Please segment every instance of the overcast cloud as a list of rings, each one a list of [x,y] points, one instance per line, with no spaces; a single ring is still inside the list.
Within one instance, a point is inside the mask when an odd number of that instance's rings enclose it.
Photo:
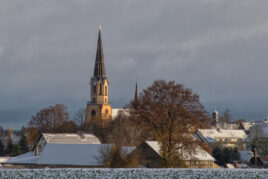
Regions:
[[[106,71],[110,82],[110,98],[113,107],[121,107],[134,97],[134,88],[138,79],[140,90],[150,85],[153,81],[158,79],[173,80],[184,85],[200,95],[201,101],[210,113],[215,107],[221,112],[228,107],[235,118],[245,118],[249,120],[262,120],[267,114],[268,68],[268,0],[165,0],[109,0],[105,1],[93,0],[7,0],[0,0],[0,126],[18,128],[27,124],[31,117],[41,109],[58,103],[65,104],[72,115],[80,108],[85,108],[89,97],[89,81],[93,71],[96,49],[98,23],[102,23],[102,33]]]

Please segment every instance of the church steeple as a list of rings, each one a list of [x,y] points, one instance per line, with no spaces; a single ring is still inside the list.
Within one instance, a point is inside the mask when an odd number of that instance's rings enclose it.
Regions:
[[[98,38],[97,43],[97,47],[94,72],[92,79],[91,77],[91,103],[98,104],[108,104],[108,85],[109,87],[108,79],[106,76],[105,72],[104,61],[103,49],[101,35],[101,27],[99,26]]]
[[[103,49],[101,35],[101,27],[99,26],[97,45],[97,49],[95,62],[94,73],[92,78],[91,79],[90,83],[91,87],[90,102],[88,102],[87,106],[86,117],[87,121],[89,121],[94,118],[99,117],[101,119],[111,119],[112,113],[111,104],[109,103],[108,96],[108,90],[109,86],[108,79],[105,73],[104,60]]]
[[[97,49],[95,63],[94,73],[94,77],[98,78],[96,79],[101,79],[106,78],[105,72],[104,61],[103,48],[102,44],[101,31],[101,26],[99,26],[99,31],[97,45]]]
[[[138,83],[136,81],[135,94],[135,101],[139,100],[139,96],[138,87]]]

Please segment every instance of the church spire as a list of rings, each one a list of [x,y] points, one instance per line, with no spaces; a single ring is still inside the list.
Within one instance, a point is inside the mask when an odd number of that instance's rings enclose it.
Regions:
[[[139,96],[138,87],[138,83],[136,81],[135,94],[135,101],[139,100]]]
[[[95,60],[94,77],[96,77],[98,79],[104,78],[106,77],[105,73],[104,60],[103,49],[102,45],[101,32],[101,27],[99,24],[99,30],[97,46],[96,58]]]

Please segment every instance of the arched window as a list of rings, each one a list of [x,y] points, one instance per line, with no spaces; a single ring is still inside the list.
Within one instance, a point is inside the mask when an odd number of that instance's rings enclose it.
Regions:
[[[105,94],[107,97],[108,93],[108,89],[106,85],[105,87]]]
[[[99,94],[102,95],[103,94],[102,91],[102,84],[100,84],[100,90]]]
[[[91,116],[93,119],[96,115],[96,111],[94,110],[92,110],[91,115]]]
[[[93,94],[96,94],[96,87],[97,86],[93,85]]]

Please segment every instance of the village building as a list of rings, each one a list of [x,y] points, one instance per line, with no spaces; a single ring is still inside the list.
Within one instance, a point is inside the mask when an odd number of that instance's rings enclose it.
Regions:
[[[245,131],[247,135],[249,132],[250,127],[254,125],[256,123],[254,122],[241,122],[239,125],[238,129],[241,129]]]
[[[26,153],[12,158],[6,161],[2,162],[3,167],[8,168],[66,168],[97,168],[104,167],[104,163],[102,160],[102,150],[106,148],[110,148],[113,144],[73,144],[67,143],[69,144],[57,143],[47,143],[42,151],[38,151],[38,148],[35,148],[35,150]],[[123,147],[123,150],[128,154],[132,152],[136,147]]]
[[[217,129],[199,129],[195,132],[194,136],[200,141],[206,143],[210,146],[213,147],[216,145],[220,145],[226,147],[236,147],[240,149],[244,149],[245,147],[245,140],[247,136],[245,132],[242,130],[237,130]]]
[[[157,168],[161,167],[161,159],[160,146],[159,142],[155,141],[146,141],[137,146],[136,149],[132,153],[138,155],[140,159],[138,160],[141,162],[141,166],[148,168]],[[205,150],[198,146],[194,152],[184,151],[182,153],[182,160],[185,164],[187,168],[219,168],[219,166],[213,162],[216,160],[208,153]]]
[[[89,133],[80,132],[78,133],[42,133],[38,139],[36,145],[33,147],[36,148],[37,146],[39,151],[43,151],[43,150],[47,143],[58,144],[99,144],[101,143],[99,139],[95,136]]]

